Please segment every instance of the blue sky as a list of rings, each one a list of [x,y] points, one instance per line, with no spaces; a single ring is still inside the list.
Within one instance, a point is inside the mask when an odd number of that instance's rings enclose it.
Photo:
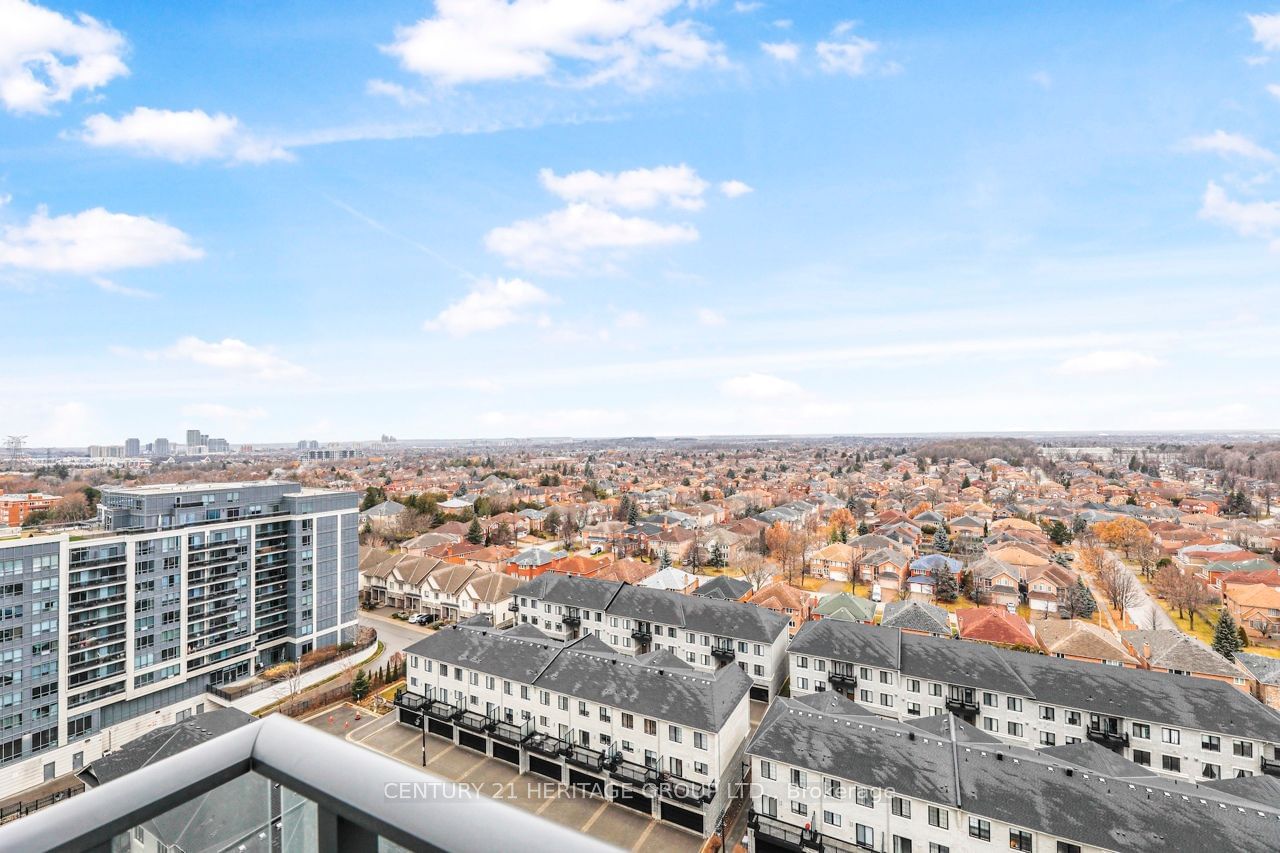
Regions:
[[[44,445],[177,437],[189,426],[238,441],[472,436],[1269,428],[1280,426],[1280,190],[1279,186],[1280,7],[1211,3],[943,4],[609,0],[347,4],[0,3],[0,318],[5,338],[0,431]]]

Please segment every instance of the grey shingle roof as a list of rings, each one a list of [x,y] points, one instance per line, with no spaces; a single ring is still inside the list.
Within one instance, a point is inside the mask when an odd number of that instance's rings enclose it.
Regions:
[[[1226,682],[1136,669],[1129,669],[996,648],[986,644],[905,633],[893,628],[825,619],[804,624],[790,645],[793,651],[886,668],[897,668],[908,676],[1002,692],[1083,711],[1163,723],[1210,732],[1280,742],[1280,715]]]
[[[896,601],[886,603],[882,620],[882,625],[910,630],[948,635],[951,631],[948,614],[946,610],[938,606],[917,601]]]
[[[752,755],[869,786],[885,788],[933,803],[960,807],[969,813],[1104,849],[1134,853],[1165,853],[1176,850],[1274,851],[1280,848],[1280,813],[1265,804],[1273,794],[1269,783],[1251,784],[1252,779],[1225,780],[1239,785],[1197,785],[1142,774],[1141,768],[1113,755],[1108,770],[1081,769],[1098,763],[1087,748],[1066,753],[1062,749],[1041,751],[972,741],[954,727],[955,719],[946,714],[907,724],[821,711],[791,699],[778,699],[770,708],[746,751]]]
[[[749,691],[753,683],[750,677],[738,666],[725,666],[713,673],[648,665],[638,660],[587,644],[580,649],[553,639],[540,639],[452,625],[409,646],[407,652],[520,683],[529,684],[589,701],[608,704],[638,715],[653,717],[706,731],[717,732]]]

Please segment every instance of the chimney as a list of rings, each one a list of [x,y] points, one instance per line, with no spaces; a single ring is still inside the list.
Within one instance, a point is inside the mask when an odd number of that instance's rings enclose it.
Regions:
[[[1145,661],[1149,661],[1151,657],[1151,648],[1149,642],[1145,641],[1144,640],[1142,648],[1142,656]]]

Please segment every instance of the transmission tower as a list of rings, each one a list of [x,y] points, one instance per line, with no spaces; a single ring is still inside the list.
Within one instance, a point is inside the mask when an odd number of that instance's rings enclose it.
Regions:
[[[28,436],[24,435],[9,435],[5,442],[5,446],[10,452],[11,459],[16,461],[24,446]]]

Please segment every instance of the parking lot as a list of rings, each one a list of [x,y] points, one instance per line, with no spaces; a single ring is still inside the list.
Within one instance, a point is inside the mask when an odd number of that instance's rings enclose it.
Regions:
[[[466,784],[479,791],[623,849],[652,853],[694,853],[702,847],[702,840],[689,832],[658,822],[628,809],[564,787],[536,775],[520,774],[515,767],[427,734],[427,773]],[[394,713],[374,718],[350,705],[328,709],[304,721],[310,725],[382,753],[411,766],[422,768],[422,732],[398,724]]]

